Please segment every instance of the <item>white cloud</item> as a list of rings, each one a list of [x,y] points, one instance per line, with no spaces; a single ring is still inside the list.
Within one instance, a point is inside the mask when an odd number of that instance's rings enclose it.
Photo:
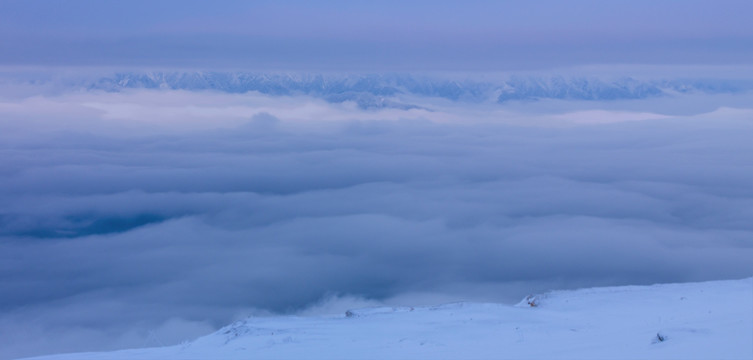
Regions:
[[[174,342],[224,324],[248,312],[269,311],[312,313],[336,312],[351,306],[458,300],[508,301],[545,288],[698,280],[750,276],[753,205],[750,107],[725,108],[730,98],[719,98],[718,110],[682,114],[683,98],[622,102],[542,102],[504,105],[472,104],[423,99],[426,110],[361,110],[351,104],[331,104],[311,98],[170,91],[130,91],[121,93],[87,92],[3,99],[0,104],[2,135],[0,184],[0,332],[16,331],[0,343],[4,357],[58,351],[145,345],[151,330],[164,342]]]

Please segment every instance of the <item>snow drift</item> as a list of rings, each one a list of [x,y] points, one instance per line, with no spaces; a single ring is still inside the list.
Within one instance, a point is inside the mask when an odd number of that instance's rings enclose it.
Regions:
[[[646,286],[607,287],[572,291],[557,291],[525,299],[515,306],[484,303],[455,303],[429,307],[387,307],[351,310],[339,315],[311,317],[252,317],[229,325],[210,335],[177,346],[127,350],[105,353],[82,353],[35,358],[48,360],[85,359],[197,359],[298,358],[317,359],[402,358],[461,359],[539,358],[620,359],[753,359],[753,278],[740,280]]]

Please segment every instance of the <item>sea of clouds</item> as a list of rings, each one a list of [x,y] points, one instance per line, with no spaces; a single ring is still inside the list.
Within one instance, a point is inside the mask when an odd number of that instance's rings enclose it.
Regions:
[[[32,85],[1,85],[0,91],[0,357],[171,344],[203,334],[244,316],[277,313],[319,314],[378,304],[419,305],[461,300],[515,302],[529,293],[562,288],[740,278],[753,275],[753,95],[748,93],[713,95],[684,94],[659,98],[605,102],[545,100],[504,104],[474,104],[427,98],[410,98],[421,107],[406,109],[362,109],[352,102],[332,103],[310,97],[200,91],[132,89],[116,92],[95,90],[43,91]]]

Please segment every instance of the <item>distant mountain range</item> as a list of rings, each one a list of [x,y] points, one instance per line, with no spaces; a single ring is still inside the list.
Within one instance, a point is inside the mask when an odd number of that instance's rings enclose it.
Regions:
[[[640,99],[683,93],[700,93],[711,94],[747,92],[753,90],[753,79],[719,79],[709,78],[655,79],[649,80],[630,77],[606,78],[580,76],[540,76],[514,75],[492,80],[458,80],[434,76],[399,74],[330,74],[174,71],[170,72],[121,72],[94,78],[68,79],[68,85],[80,88],[113,91],[134,88],[138,89],[213,90],[230,93],[244,93],[253,91],[269,95],[308,95],[334,103],[350,101],[365,109],[390,107],[407,109],[417,107],[406,103],[400,97],[423,96],[441,98],[453,101],[492,102],[529,101],[543,99],[582,100],[607,100]]]

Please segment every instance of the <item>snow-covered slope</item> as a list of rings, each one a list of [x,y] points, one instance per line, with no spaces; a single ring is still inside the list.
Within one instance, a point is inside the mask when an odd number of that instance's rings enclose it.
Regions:
[[[753,359],[753,278],[741,280],[646,286],[615,287],[554,292],[526,299],[516,306],[492,304],[457,303],[430,307],[376,308],[356,310],[330,317],[274,317],[250,318],[233,324],[192,342],[170,347],[128,350],[105,353],[84,353],[50,356],[43,359],[247,359],[251,358],[342,359],[426,358],[435,359],[571,358],[584,359]]]

